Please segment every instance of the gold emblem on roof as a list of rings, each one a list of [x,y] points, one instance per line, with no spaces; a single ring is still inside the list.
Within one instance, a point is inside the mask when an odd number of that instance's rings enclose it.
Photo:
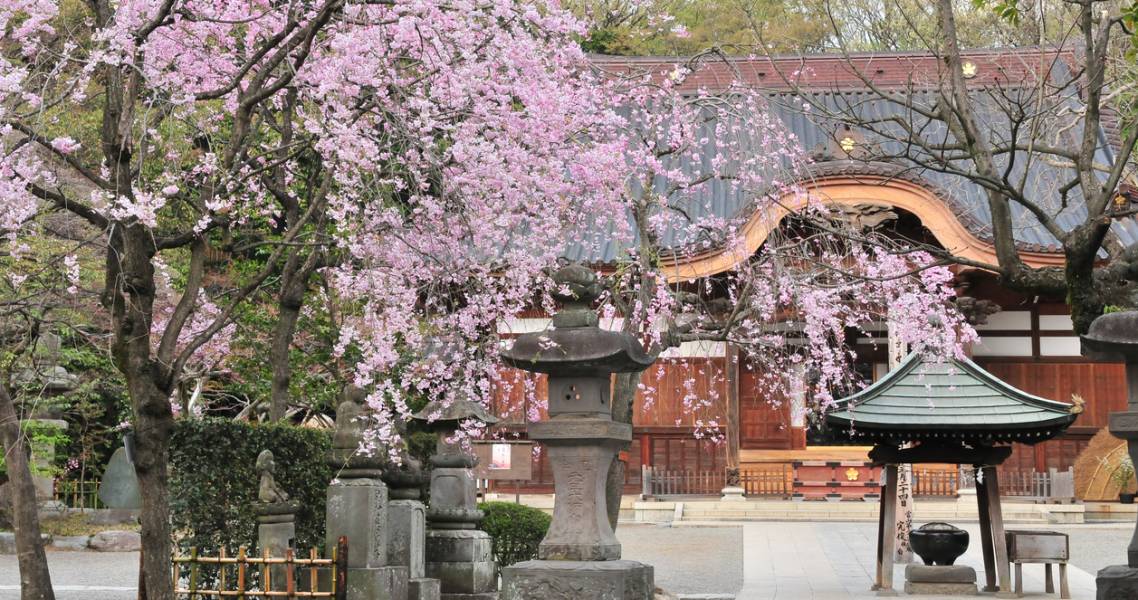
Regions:
[[[847,153],[851,152],[855,148],[857,144],[856,140],[850,136],[846,136],[839,141],[839,145],[843,151]]]
[[[846,470],[845,474],[848,481],[856,481],[859,479],[860,473],[856,468],[851,467]]]
[[[976,64],[970,61],[967,61],[962,64],[962,73],[965,78],[972,78],[976,76],[978,71],[978,68]]]

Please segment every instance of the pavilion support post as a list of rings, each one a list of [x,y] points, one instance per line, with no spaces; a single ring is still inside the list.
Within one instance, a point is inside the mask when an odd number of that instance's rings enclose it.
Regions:
[[[880,590],[883,579],[883,573],[882,569],[883,565],[883,545],[885,530],[885,518],[886,502],[879,502],[879,514],[875,560],[875,569],[874,582],[871,588],[872,591]]]
[[[892,596],[896,595],[893,584],[894,558],[898,531],[897,522],[897,506],[898,466],[894,464],[888,464],[884,466],[885,484],[884,494],[881,500],[882,506],[881,514],[882,532],[879,541],[877,568],[878,580],[875,587],[878,596]]]
[[[984,592],[995,592],[999,589],[996,583],[996,576],[994,550],[986,479],[982,476],[976,478],[976,495],[978,506],[979,523],[984,566],[985,582]],[[975,470],[979,473],[980,467],[976,466]]]
[[[1003,523],[997,470],[996,466],[986,466],[981,469],[988,506],[990,522],[990,527],[994,551],[999,590],[997,597],[1015,597],[1011,584],[1010,567]]]

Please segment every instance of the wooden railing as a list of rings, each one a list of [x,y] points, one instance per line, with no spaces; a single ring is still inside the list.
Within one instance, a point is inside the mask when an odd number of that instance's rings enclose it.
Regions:
[[[669,470],[645,465],[642,469],[642,487],[644,496],[699,495],[713,495],[718,496],[727,485],[727,470],[704,471],[684,470]],[[739,486],[743,488],[746,496],[789,496],[791,492],[791,466],[784,465],[773,465],[768,469],[746,469],[740,471]]]
[[[1072,467],[1062,471],[1052,468],[1045,472],[1012,470],[999,470],[1000,496],[1045,499],[1074,499],[1074,472]],[[960,487],[975,488],[975,476],[970,468],[961,468]]]
[[[320,558],[316,549],[310,549],[309,558],[297,558],[290,548],[283,557],[271,557],[267,550],[260,556],[250,556],[245,547],[241,548],[236,556],[228,556],[223,548],[214,556],[206,556],[199,553],[196,547],[190,548],[189,554],[174,553],[172,576],[176,597],[191,600],[214,598],[268,598],[345,600],[348,550],[346,537],[341,537],[330,558]]]
[[[726,471],[718,471],[671,470],[649,466],[642,467],[643,486],[649,496],[688,495],[719,495],[726,484]]]
[[[913,469],[913,494],[917,497],[954,497],[958,495],[960,479],[960,473],[956,470],[943,470]]]
[[[85,480],[81,481],[67,480],[55,480],[53,488],[53,499],[58,502],[70,508],[89,509],[105,508],[98,495],[101,482],[97,480]]]
[[[748,469],[740,471],[740,486],[744,488],[746,496],[787,497],[792,494],[793,476],[793,467],[786,464],[780,464],[761,469]]]

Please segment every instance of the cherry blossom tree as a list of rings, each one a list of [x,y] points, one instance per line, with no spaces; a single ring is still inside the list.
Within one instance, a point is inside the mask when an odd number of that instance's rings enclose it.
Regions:
[[[729,342],[756,372],[757,394],[777,403],[797,392],[808,392],[803,410],[819,415],[833,403],[836,394],[850,393],[865,383],[852,376],[854,356],[846,332],[888,323],[894,335],[914,350],[934,356],[963,356],[962,347],[977,336],[953,305],[953,273],[927,253],[877,231],[854,226],[842,213],[809,193],[809,159],[792,133],[767,108],[762,91],[731,81],[718,88],[684,86],[684,81],[723,56],[711,51],[658,72],[623,65],[608,73],[616,101],[628,111],[614,134],[622,143],[631,176],[621,200],[635,233],[613,266],[606,310],[626,332],[639,336],[648,351],[657,355],[688,341]],[[638,373],[616,375],[613,408],[614,419],[632,424],[634,394],[641,389],[650,403],[655,381]],[[718,398],[700,397],[686,381],[683,396],[685,410],[710,415],[695,421],[711,431],[724,424],[729,435],[735,429],[711,411]],[[733,266],[720,275],[686,276],[679,266],[712,250],[722,251]],[[610,520],[615,524],[626,466],[617,458],[609,474]],[[753,254],[746,242],[747,227],[768,231],[765,243]],[[716,202],[736,203],[734,215],[714,208]],[[737,468],[737,457],[728,456],[728,466]]]
[[[49,0],[21,0],[0,6],[0,224],[6,251],[21,252],[21,239],[42,233],[40,213],[61,210],[81,219],[106,240],[103,304],[113,324],[112,354],[128,385],[137,437],[135,464],[142,490],[143,569],[149,598],[172,599],[166,456],[173,419],[171,399],[190,364],[208,365],[214,352],[223,352],[235,310],[281,269],[290,249],[312,243],[324,214],[337,223],[340,247],[351,257],[335,277],[362,315],[345,341],[361,347],[360,383],[372,383],[375,398],[400,407],[401,391],[387,375],[395,357],[420,346],[430,332],[451,330],[470,335],[497,316],[525,304],[534,272],[550,258],[559,222],[583,218],[571,210],[570,199],[603,194],[622,165],[585,133],[608,116],[573,37],[582,31],[573,19],[546,2],[442,2],[219,0],[90,0],[80,5]],[[252,273],[217,276],[209,261],[257,235],[266,249]],[[171,287],[163,284],[163,264],[172,266]],[[475,285],[474,293],[455,293],[464,285]]]

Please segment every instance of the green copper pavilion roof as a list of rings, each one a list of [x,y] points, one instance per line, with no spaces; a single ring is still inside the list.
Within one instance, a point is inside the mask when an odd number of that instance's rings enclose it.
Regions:
[[[962,441],[989,444],[999,442],[1018,442],[1032,444],[1051,438],[1066,429],[1076,418],[1072,405],[1035,396],[1010,386],[971,361],[950,359],[939,363],[925,360],[917,354],[911,354],[895,369],[867,388],[838,402],[826,418],[826,423],[840,437],[848,436],[857,441],[872,442],[887,441],[896,443],[920,440]]]

